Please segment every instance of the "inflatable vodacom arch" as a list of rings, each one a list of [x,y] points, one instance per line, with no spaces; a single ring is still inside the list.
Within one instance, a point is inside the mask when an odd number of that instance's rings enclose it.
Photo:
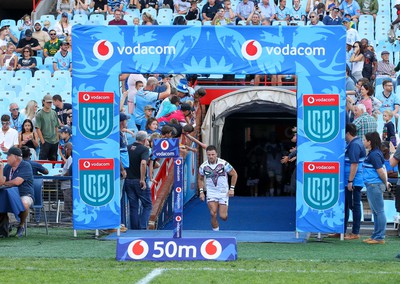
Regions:
[[[73,128],[74,142],[73,188],[74,200],[74,229],[90,229],[117,228],[120,223],[119,150],[119,73],[249,74],[296,74],[298,78],[297,101],[298,133],[296,230],[304,232],[343,232],[344,214],[344,187],[343,183],[345,104],[345,30],[341,27],[244,27],[228,26],[222,27],[206,26],[200,27],[183,26],[73,26],[73,108],[74,124]],[[207,121],[212,125],[210,116]]]

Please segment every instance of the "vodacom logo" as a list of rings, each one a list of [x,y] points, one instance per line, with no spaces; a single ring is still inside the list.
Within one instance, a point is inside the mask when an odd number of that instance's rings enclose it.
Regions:
[[[129,256],[133,259],[137,260],[142,259],[146,257],[149,251],[149,247],[147,243],[144,241],[139,239],[132,242],[130,244],[127,251]]]
[[[222,247],[220,243],[216,240],[214,239],[211,239],[204,241],[202,245],[201,246],[201,253],[203,257],[210,260],[217,259],[220,255],[222,252]]]
[[[256,60],[260,57],[262,52],[262,48],[259,42],[255,40],[248,40],[243,43],[241,50],[243,57],[248,60]]]
[[[101,60],[108,60],[113,55],[114,51],[114,49],[111,43],[112,42],[110,42],[106,40],[99,40],[94,44],[93,48],[93,52],[96,58],[100,59]]]

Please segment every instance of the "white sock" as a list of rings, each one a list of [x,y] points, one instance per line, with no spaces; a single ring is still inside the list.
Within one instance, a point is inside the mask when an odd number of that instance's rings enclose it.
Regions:
[[[212,228],[213,231],[219,231],[219,227],[215,228]]]

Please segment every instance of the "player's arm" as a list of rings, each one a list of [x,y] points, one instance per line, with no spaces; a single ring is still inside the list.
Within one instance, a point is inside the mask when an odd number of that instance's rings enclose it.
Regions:
[[[228,173],[231,177],[231,183],[229,191],[229,196],[232,197],[234,196],[234,192],[237,181],[238,175],[235,169],[233,169]]]
[[[203,201],[205,200],[204,187],[204,176],[200,174],[198,176],[198,184],[199,192],[199,196],[202,202]]]

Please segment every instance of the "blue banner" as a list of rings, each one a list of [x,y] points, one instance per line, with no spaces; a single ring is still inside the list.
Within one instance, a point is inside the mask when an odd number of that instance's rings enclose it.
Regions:
[[[153,144],[153,155],[158,158],[174,158],[179,157],[179,139],[175,138],[170,138],[168,139],[164,138],[162,139],[154,139]]]
[[[174,159],[174,178],[173,191],[174,217],[173,222],[174,226],[173,238],[182,238],[183,216],[183,175],[184,177],[183,168],[183,159],[180,157]]]
[[[78,146],[74,148],[74,158],[112,158],[117,166],[119,163],[118,118],[119,74],[123,73],[250,74],[296,74],[298,85],[297,93],[298,111],[298,133],[296,227],[298,231],[317,232],[342,232],[344,211],[343,182],[345,90],[345,60],[346,32],[342,26],[294,27],[274,26],[270,27],[208,26],[73,26],[73,112],[74,118],[73,133],[77,135]],[[315,175],[305,191],[305,178],[303,172],[305,162],[318,162],[339,163],[339,172],[333,180],[338,181],[338,187],[332,184],[328,186],[323,178],[317,183]],[[85,113],[86,106],[78,104],[78,95],[80,91],[89,92],[105,92],[115,94],[112,114],[109,105],[94,101],[93,107]],[[74,208],[80,207],[79,213],[81,225],[87,224],[96,219],[104,219],[97,207],[86,207],[85,203],[78,199]],[[74,196],[79,190],[78,174],[73,176]],[[112,201],[114,212],[118,215],[117,194]],[[316,206],[310,201],[318,199],[320,204],[330,204],[329,208]],[[119,168],[115,167],[115,183],[119,182]],[[334,99],[336,105],[323,105],[324,101]],[[327,195],[335,197],[334,203],[324,199]],[[310,104],[306,105],[302,99],[307,94]],[[113,127],[108,124],[110,115],[113,115]],[[305,202],[305,197],[311,194],[313,198]],[[74,164],[74,173],[78,173],[78,165]],[[89,121],[80,121],[86,117],[90,117]],[[86,131],[86,135],[79,135],[80,131]],[[85,216],[86,212],[92,214],[90,218]]]
[[[116,259],[119,261],[178,261],[201,260],[230,261],[237,259],[237,251],[236,238],[216,238],[212,239],[200,238],[182,238],[178,239],[158,238],[119,238],[117,242],[116,253]]]

